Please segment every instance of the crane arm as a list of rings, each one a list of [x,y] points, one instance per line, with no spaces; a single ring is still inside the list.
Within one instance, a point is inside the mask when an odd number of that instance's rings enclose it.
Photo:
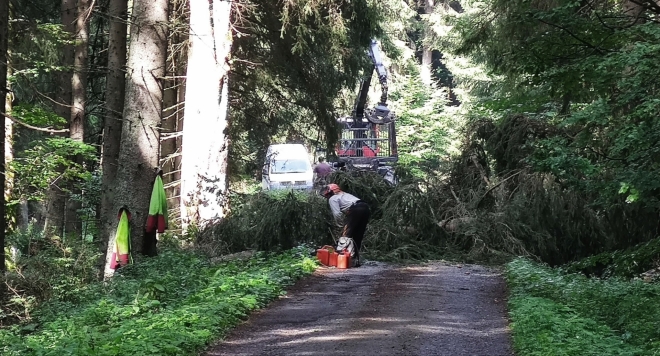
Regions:
[[[372,40],[369,49],[368,53],[372,63],[370,67],[361,83],[353,113],[356,125],[361,126],[361,121],[365,116],[370,122],[378,124],[387,123],[396,119],[387,106],[388,86],[387,80],[388,78],[387,72],[382,60],[382,56],[376,40]],[[369,89],[374,71],[376,71],[382,92],[380,100],[374,108],[370,109],[365,109]]]
[[[382,60],[381,54],[376,41],[372,40],[369,50],[369,54],[375,69],[377,73],[382,90],[382,93],[379,105],[386,106],[387,98],[388,87],[387,82],[387,72]]]

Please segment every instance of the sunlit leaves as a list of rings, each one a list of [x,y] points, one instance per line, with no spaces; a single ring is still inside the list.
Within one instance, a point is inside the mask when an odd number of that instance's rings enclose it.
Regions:
[[[14,193],[12,197],[15,201],[19,199],[39,200],[43,199],[49,186],[54,184],[63,188],[67,186],[66,182],[77,182],[89,180],[92,176],[88,169],[82,164],[78,163],[74,157],[78,156],[82,158],[81,162],[96,161],[96,150],[93,146],[67,138],[49,138],[44,140],[36,141],[33,145],[16,156],[15,160],[11,162],[10,169],[14,171],[17,178],[14,184]],[[60,167],[66,168],[61,172]]]

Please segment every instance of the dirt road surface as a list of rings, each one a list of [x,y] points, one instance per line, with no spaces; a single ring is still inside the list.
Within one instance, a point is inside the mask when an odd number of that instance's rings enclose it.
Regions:
[[[367,263],[361,267],[347,270],[321,269],[311,276],[300,281],[292,287],[287,295],[273,303],[267,308],[257,312],[220,342],[207,351],[206,356],[304,356],[373,355],[430,356],[434,355],[453,356],[513,356],[507,324],[504,281],[497,271],[474,265],[453,265],[442,261],[423,265],[400,267],[377,263]]]

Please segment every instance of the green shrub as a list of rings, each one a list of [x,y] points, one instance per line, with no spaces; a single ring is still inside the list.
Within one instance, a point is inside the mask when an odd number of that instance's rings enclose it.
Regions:
[[[108,284],[93,284],[81,292],[78,302],[53,300],[38,311],[31,323],[0,331],[0,354],[9,356],[24,355],[178,355],[194,353],[244,319],[249,311],[266,305],[271,300],[285,292],[283,288],[316,268],[316,261],[304,256],[303,250],[296,249],[277,255],[258,254],[247,261],[236,261],[213,265],[206,260],[189,252],[173,250],[163,251],[161,255],[121,269]]]
[[[657,355],[660,348],[660,330],[657,323],[660,318],[660,285],[643,283],[639,281],[627,281],[616,279],[601,280],[588,278],[579,274],[564,274],[561,270],[548,268],[524,259],[517,259],[507,265],[507,277],[511,291],[512,301],[521,300],[518,298],[541,298],[549,300],[560,306],[558,310],[569,310],[580,318],[580,324],[588,318],[598,324],[597,330],[604,330],[602,326],[611,330],[628,345],[643,351],[640,355]],[[513,303],[511,307],[512,316],[521,315],[522,305]],[[574,321],[569,318],[562,318],[567,324]],[[600,335],[608,339],[607,331]]]

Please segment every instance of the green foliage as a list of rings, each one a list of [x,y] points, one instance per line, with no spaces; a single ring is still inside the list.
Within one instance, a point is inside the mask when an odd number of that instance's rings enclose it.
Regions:
[[[243,320],[249,311],[265,306],[268,302],[284,293],[284,287],[316,269],[316,261],[301,255],[303,250],[296,249],[277,255],[260,254],[249,260],[214,265],[190,252],[178,251],[164,251],[161,255],[124,268],[108,283],[90,285],[87,290],[80,291],[80,301],[75,303],[54,300],[40,310],[33,322],[0,331],[0,349],[3,355],[91,355],[146,354],[169,355],[192,354]]]
[[[76,240],[64,240],[58,237],[47,236],[30,225],[26,231],[16,231],[7,237],[8,245],[13,246],[13,251],[8,248],[4,251],[10,259],[9,268],[4,281],[12,292],[3,302],[0,323],[4,324],[17,320],[29,320],[34,313],[36,308],[46,301],[52,299],[73,303],[80,301],[80,292],[86,289],[89,284],[99,280],[99,270],[98,266],[100,255],[98,246]]]
[[[551,129],[549,136],[528,142],[527,154],[535,169],[552,173],[564,182],[593,195],[594,202],[604,207],[624,201],[640,201],[649,206],[658,207],[658,192],[656,155],[658,94],[654,73],[660,69],[654,59],[660,48],[660,26],[655,22],[635,19],[633,13],[624,13],[621,7],[604,2],[593,2],[587,6],[568,0],[544,4],[534,2],[490,0],[476,3],[464,16],[457,17],[455,31],[458,53],[470,55],[500,77],[490,95],[482,99],[480,104],[494,112],[494,120],[506,113],[516,113],[544,123]],[[641,12],[641,19],[653,16],[656,9]]]
[[[411,58],[405,62],[405,71],[403,75],[402,82],[395,85],[390,97],[398,118],[396,122],[399,163],[413,170],[414,175],[423,177],[425,173],[421,167],[425,162],[446,160],[450,153],[451,142],[456,131],[453,127],[455,123],[452,110],[444,110],[447,102],[446,93],[433,87],[422,83],[417,64]]]
[[[510,288],[510,310],[513,324],[514,342],[519,351],[535,355],[547,354],[586,355],[594,355],[603,354],[603,350],[608,350],[605,354],[640,355],[656,355],[660,345],[660,331],[657,327],[657,321],[660,316],[660,287],[656,284],[648,284],[637,281],[630,282],[617,279],[601,280],[587,278],[581,275],[565,274],[559,270],[547,268],[525,259],[518,259],[507,265],[507,278]]]
[[[307,242],[317,243],[330,242],[331,217],[325,199],[319,196],[290,190],[263,192],[252,195],[238,195],[232,198],[232,211],[219,223],[199,233],[198,244],[213,246],[219,253],[236,252],[251,249],[256,249],[268,251],[283,249],[288,249],[299,244]]]
[[[618,277],[631,278],[650,270],[660,265],[660,238],[656,238],[652,240],[624,250],[616,250],[612,252],[606,252],[588,257],[565,266],[565,270],[573,273],[580,272],[590,276],[605,277]]]
[[[518,354],[533,356],[550,355],[575,356],[626,355],[633,356],[642,354],[639,349],[626,344],[609,328],[589,318],[582,317],[571,308],[544,298],[519,296],[509,300],[510,316],[512,320],[511,327],[513,334],[514,349]]]
[[[78,163],[76,157],[81,157],[85,161],[96,161],[96,150],[93,146],[67,138],[49,138],[44,140],[33,142],[31,147],[19,153],[9,167],[15,174],[16,180],[14,186],[13,203],[22,198],[30,200],[42,200],[49,186],[55,184],[66,188],[68,182],[84,182],[92,179],[92,175],[85,165]]]
[[[42,107],[34,105],[17,105],[12,108],[12,115],[30,125],[40,127],[48,127],[63,128],[67,124],[67,120],[57,115],[51,111]]]
[[[9,77],[9,81],[20,84],[22,80],[38,80],[40,76],[56,74],[61,71],[67,69],[61,66],[61,55],[62,47],[73,42],[65,32],[61,24],[51,23],[39,23],[34,21],[34,17],[23,21],[17,21],[12,24],[10,34],[10,43],[12,66],[14,70],[13,74]]]
[[[334,103],[344,88],[355,88],[368,61],[367,50],[371,38],[381,34],[379,10],[371,0],[344,1],[330,0],[315,1],[301,0],[282,2],[266,0],[248,0],[241,6],[241,19],[234,26],[239,35],[234,38],[232,46],[231,97],[231,128],[232,144],[230,148],[232,172],[254,174],[260,170],[266,148],[273,140],[313,142],[315,146],[320,143],[320,136],[325,136],[331,146],[338,137],[336,118],[340,116]]]

